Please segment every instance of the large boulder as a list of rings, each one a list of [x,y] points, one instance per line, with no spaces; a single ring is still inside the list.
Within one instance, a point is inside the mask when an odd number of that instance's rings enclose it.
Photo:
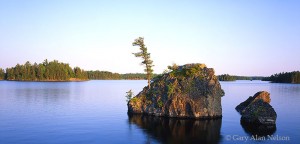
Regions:
[[[236,110],[242,115],[241,120],[245,122],[252,123],[261,124],[272,125],[276,124],[276,121],[277,115],[275,111],[271,105],[269,104],[271,100],[270,99],[270,95],[268,92],[264,91],[261,91],[257,93],[252,97],[250,96],[247,100],[243,102],[236,107]]]
[[[155,78],[151,83],[150,88],[146,87],[136,96],[128,102],[128,112],[133,113],[146,114],[158,116],[175,117],[198,118],[211,118],[222,117],[221,97],[225,94],[221,87],[217,78],[214,74],[214,70],[212,68],[208,68],[203,64],[187,64],[182,66],[176,66],[171,67],[172,71],[169,72]]]

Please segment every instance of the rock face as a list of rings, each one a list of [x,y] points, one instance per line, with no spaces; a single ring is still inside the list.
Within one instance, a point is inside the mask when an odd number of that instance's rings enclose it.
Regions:
[[[241,120],[245,122],[252,123],[260,124],[273,125],[276,123],[277,114],[276,113],[272,106],[269,104],[271,100],[270,98],[270,94],[269,93],[265,91],[262,91],[257,93],[252,97],[250,96],[247,100],[243,102],[236,107],[236,110],[242,115]]]
[[[175,117],[198,118],[211,118],[222,117],[221,97],[225,94],[221,87],[217,78],[214,74],[214,70],[212,68],[208,68],[203,64],[187,64],[182,66],[175,66],[169,68],[173,71],[164,74],[154,79],[150,86],[150,90],[147,86],[135,97],[131,99],[128,103],[128,112],[133,113],[146,114],[158,116]]]

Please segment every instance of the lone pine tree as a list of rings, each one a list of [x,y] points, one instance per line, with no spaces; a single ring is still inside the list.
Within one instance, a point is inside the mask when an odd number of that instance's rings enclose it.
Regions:
[[[144,60],[141,63],[141,65],[145,65],[145,67],[144,71],[146,72],[147,76],[148,84],[148,88],[150,88],[150,81],[153,73],[153,69],[151,68],[155,65],[151,64],[154,62],[150,59],[150,53],[147,52],[147,48],[144,43],[144,38],[140,37],[136,39],[135,39],[133,43],[131,44],[134,46],[139,46],[140,48],[140,52],[134,53],[133,53],[136,57],[140,57]]]

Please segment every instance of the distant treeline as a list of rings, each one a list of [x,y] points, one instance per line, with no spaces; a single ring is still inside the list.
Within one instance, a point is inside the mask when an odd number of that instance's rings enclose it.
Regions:
[[[107,71],[87,71],[88,75],[88,78],[92,80],[118,80],[122,79],[127,80],[145,80],[147,79],[147,75],[142,73],[128,73],[124,74],[114,73]],[[158,76],[156,75],[158,74],[153,74],[153,75],[152,77]]]
[[[265,77],[262,76],[235,76],[237,80],[261,80]]]
[[[125,79],[126,81],[126,79],[131,80],[146,80],[147,79],[147,75],[142,73],[128,73],[126,74],[121,74],[121,79]],[[159,74],[153,74],[152,77],[153,78],[157,76]]]
[[[228,81],[243,80],[261,80],[265,77],[255,76],[236,76],[227,74],[224,74],[217,76],[220,81]]]
[[[3,69],[0,70],[1,75],[3,79],[7,80],[28,81],[68,81],[73,79],[76,80],[87,80],[88,78],[87,73],[83,70],[78,67],[76,67],[73,69],[67,64],[59,62],[56,60],[50,62],[49,63],[47,59],[42,63],[37,64],[37,63],[32,64],[28,61],[24,64],[22,65],[18,64],[14,67],[8,68],[7,67],[5,75]]]
[[[122,79],[131,80],[144,80],[147,78],[147,74],[137,73],[132,73],[124,74],[114,73],[107,71],[85,71],[78,67],[75,67],[73,70],[68,64],[59,62],[56,60],[48,62],[47,58],[44,62],[38,64],[36,63],[32,64],[28,61],[22,65],[18,64],[14,67],[8,68],[5,70],[0,68],[0,80],[5,80],[28,81],[69,81],[76,80],[74,81],[85,80],[118,80]],[[157,74],[153,74],[154,78]]]
[[[292,72],[284,72],[276,74],[274,74],[269,77],[266,77],[262,80],[265,81],[270,81],[276,83],[300,83],[300,72],[298,71],[294,71]]]
[[[95,80],[116,80],[120,79],[120,74],[116,73],[109,72],[107,71],[100,71],[96,70],[98,71],[87,71],[88,77],[88,79]]]
[[[81,80],[118,80],[122,79],[129,80],[147,80],[147,75],[142,73],[130,73],[124,74],[114,73],[107,71],[85,71],[79,67],[71,68],[68,64],[59,62],[55,60],[48,62],[47,58],[44,62],[38,64],[38,63],[31,64],[29,61],[22,65],[18,64],[14,67],[8,68],[5,70],[0,68],[0,80],[6,80],[29,81],[69,81],[76,80],[74,81]],[[237,76],[226,74],[219,75],[218,78],[221,81],[249,80],[258,80],[271,81],[277,83],[300,83],[300,71],[292,71],[294,72],[289,72],[274,74],[269,77],[253,76]],[[153,74],[152,78],[156,77],[159,74]]]
[[[228,74],[223,74],[218,76],[219,81],[235,81],[236,79],[236,77],[234,76],[232,76]]]

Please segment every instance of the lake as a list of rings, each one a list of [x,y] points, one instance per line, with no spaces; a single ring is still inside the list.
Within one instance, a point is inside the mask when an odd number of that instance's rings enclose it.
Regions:
[[[297,143],[300,139],[300,115],[299,111],[300,99],[300,84],[278,84],[259,81],[247,81],[221,82],[222,89],[225,91],[225,95],[222,99],[223,119],[207,120],[171,119],[159,117],[136,115],[128,115],[125,95],[128,90],[132,89],[136,95],[143,87],[147,85],[147,81],[143,80],[95,80],[83,82],[30,82],[0,81],[0,143],[7,144],[45,144],[60,143],[62,144],[69,143],[73,144],[80,143],[238,143],[242,142],[255,143]],[[262,89],[271,93],[271,104],[278,114],[276,127],[264,127],[241,124],[239,113],[234,109],[237,105]]]

